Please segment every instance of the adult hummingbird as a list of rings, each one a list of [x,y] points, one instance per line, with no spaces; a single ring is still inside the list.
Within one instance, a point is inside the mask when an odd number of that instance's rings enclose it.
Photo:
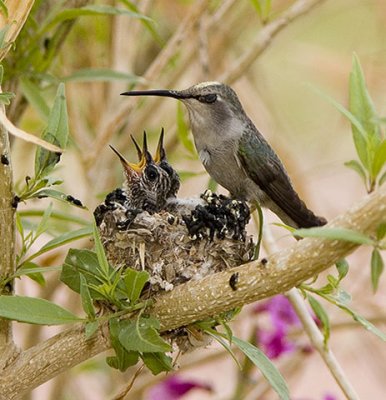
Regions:
[[[244,110],[234,90],[227,85],[217,82],[203,82],[183,90],[164,90],[130,91],[121,94],[127,96],[159,96],[175,98],[181,101],[187,108],[195,144],[200,159],[210,176],[218,183],[229,191],[232,197],[253,203],[257,201],[261,206],[269,208],[285,223],[296,228],[300,227],[304,228],[325,225],[326,219],[315,215],[304,203],[294,189],[290,179],[280,159],[247,115]]]

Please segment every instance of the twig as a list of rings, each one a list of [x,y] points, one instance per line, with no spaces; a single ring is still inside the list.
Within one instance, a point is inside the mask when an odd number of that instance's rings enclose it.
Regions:
[[[184,37],[194,28],[196,22],[205,11],[208,5],[207,0],[198,0],[194,5],[188,14],[181,23],[179,27],[163,49],[146,71],[143,77],[146,81],[151,81],[157,78],[169,61],[180,47],[182,45]],[[114,114],[102,127],[99,133],[92,152],[86,160],[86,164],[89,166],[93,165],[93,164],[114,133],[122,126],[135,100],[128,99]]]
[[[254,261],[230,270],[208,276],[199,281],[191,281],[176,287],[173,291],[156,296],[153,308],[149,312],[160,321],[161,331],[165,331],[188,325],[192,323],[248,303],[285,292],[326,269],[356,249],[359,245],[342,241],[317,238],[306,238],[285,249],[270,256],[267,263]],[[84,326],[75,326],[25,351],[2,371],[0,378],[0,393],[9,400],[13,400],[64,371],[97,354],[108,349],[110,344],[104,323],[91,339],[85,339]],[[386,222],[386,185],[368,196],[344,214],[330,222],[327,226],[354,229],[369,235],[374,234],[379,223]],[[229,286],[230,277],[236,272],[240,275],[236,291]]]
[[[273,39],[279,32],[295,19],[305,14],[310,11],[316,6],[326,0],[297,0],[288,10],[284,12],[282,16],[265,25],[259,32],[253,44],[244,55],[240,57],[238,61],[227,71],[220,76],[219,80],[230,84],[237,80],[253,63],[264,50],[266,50]]]
[[[313,346],[319,353],[328,368],[348,400],[354,400],[359,398],[340,365],[331,349],[324,346],[323,336],[308,310],[303,299],[297,289],[293,288],[287,294],[288,298],[295,310]]]
[[[347,398],[352,400],[359,399],[359,398],[344,372],[331,349],[325,347],[323,336],[308,310],[302,297],[296,288],[293,288],[286,293],[288,299],[294,308],[310,341],[314,347],[319,353],[329,370]],[[265,247],[269,253],[277,251],[274,241],[271,238],[271,231],[267,226],[265,232],[268,239],[265,243]]]
[[[140,374],[144,368],[145,364],[142,364],[136,371],[133,376],[128,385],[118,394],[111,399],[114,400],[124,400],[124,399],[131,389],[132,388],[135,381]]]

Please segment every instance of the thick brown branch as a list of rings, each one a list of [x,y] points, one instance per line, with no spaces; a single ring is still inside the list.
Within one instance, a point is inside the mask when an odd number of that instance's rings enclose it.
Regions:
[[[186,325],[251,302],[284,292],[319,273],[353,251],[358,245],[342,241],[321,239],[304,239],[287,248],[272,255],[266,262],[262,260],[249,263],[225,272],[218,273],[198,281],[186,283],[177,287],[171,292],[160,295],[155,299],[155,304],[151,312],[160,320],[163,331]],[[78,326],[70,329],[22,353],[15,361],[2,371],[0,378],[0,393],[7,399],[14,399],[65,370],[110,347],[101,327],[91,340],[86,340],[82,328]],[[367,197],[343,215],[333,220],[328,226],[354,229],[367,234],[374,234],[379,223],[386,222],[386,185]],[[233,290],[228,283],[233,273],[238,273],[237,290]]]

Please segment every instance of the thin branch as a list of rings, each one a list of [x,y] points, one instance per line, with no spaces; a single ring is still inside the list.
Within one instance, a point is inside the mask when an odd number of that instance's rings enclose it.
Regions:
[[[325,346],[323,336],[315,321],[312,317],[307,308],[304,300],[296,288],[291,288],[286,294],[300,320],[304,330],[313,346],[319,353],[325,364],[344,394],[348,399],[355,400],[359,398],[350,382],[344,372],[330,347]],[[265,247],[269,254],[277,251],[275,243],[271,238],[271,232],[268,226],[265,230],[265,237],[269,239],[265,241]]]
[[[295,310],[313,346],[319,353],[331,373],[347,399],[354,400],[359,399],[359,398],[340,365],[331,349],[324,346],[323,336],[312,317],[307,308],[304,301],[299,293],[297,289],[293,288],[287,294],[287,296]]]
[[[196,23],[203,13],[206,11],[208,4],[206,0],[198,0],[191,9],[189,14],[184,19],[179,26],[179,27],[163,49],[148,68],[143,77],[147,81],[152,81],[157,78],[170,60],[183,43],[183,40],[194,27]],[[100,153],[114,134],[123,124],[135,100],[128,99],[106,123],[102,127],[99,133],[95,145],[94,143],[93,151],[86,160],[86,164],[90,166],[94,164],[95,160],[99,157]]]
[[[150,311],[160,322],[162,331],[174,329],[243,305],[287,291],[326,269],[355,250],[359,245],[343,241],[314,238],[308,238],[300,241],[287,248],[272,255],[268,260],[254,261],[230,270],[208,276],[199,281],[191,281],[176,287],[173,291],[156,296],[154,307]],[[7,399],[12,400],[64,371],[97,354],[111,347],[103,324],[91,339],[86,340],[83,326],[77,326],[69,329],[30,349],[26,350],[3,370],[0,376],[0,391]],[[353,229],[369,235],[374,234],[378,225],[386,220],[386,185],[385,185],[361,201],[344,214],[334,219],[327,226]],[[229,286],[230,277],[236,272],[240,273],[236,291]]]
[[[316,6],[324,2],[326,0],[298,0],[278,18],[264,26],[259,32],[254,42],[251,47],[249,47],[245,54],[240,57],[235,64],[228,69],[225,73],[220,76],[219,81],[231,84],[241,77],[245,72],[261,54],[265,50],[266,50],[275,36],[292,21],[312,10]]]

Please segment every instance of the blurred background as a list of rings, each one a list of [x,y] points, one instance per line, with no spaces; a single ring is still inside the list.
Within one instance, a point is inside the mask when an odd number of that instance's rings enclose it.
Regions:
[[[119,93],[134,88],[160,88],[183,89],[202,81],[216,80],[228,82],[236,91],[248,114],[282,159],[297,190],[315,213],[331,219],[343,212],[366,194],[365,186],[353,171],[344,166],[344,162],[356,158],[349,122],[327,101],[316,92],[315,87],[347,107],[349,76],[354,52],[359,56],[368,88],[380,116],[385,116],[386,64],[386,2],[382,0],[338,0],[312,1],[317,5],[304,15],[282,23],[282,30],[277,33],[270,28],[291,10],[307,6],[310,1],[277,0],[267,1],[238,0],[210,1],[166,0],[118,1],[36,1],[26,25],[5,61],[5,88],[17,94],[8,110],[8,118],[24,130],[40,135],[47,122],[26,88],[32,82],[48,105],[52,105],[58,82],[65,81],[70,130],[69,146],[53,175],[64,180],[62,188],[88,206],[88,212],[55,202],[54,209],[90,221],[92,211],[106,194],[122,184],[123,178],[120,164],[107,145],[112,144],[132,162],[137,159],[129,134],[140,140],[145,129],[149,136],[151,149],[155,149],[161,127],[165,128],[167,157],[182,176],[181,197],[198,195],[208,187],[209,179],[195,153],[184,109],[171,98],[124,98]],[[386,353],[383,343],[341,311],[326,304],[332,323],[331,347],[361,399],[384,399]],[[214,344],[179,358],[179,376],[211,385],[212,391],[196,389],[187,394],[183,399],[275,399],[277,395],[268,390],[257,370],[249,374],[250,391],[240,397],[235,390],[242,380],[235,364],[226,352]],[[25,399],[63,399],[96,400],[113,398],[129,381],[134,369],[123,374],[109,368],[104,361],[105,355],[99,355],[37,389]],[[293,400],[322,400],[329,394],[338,400],[344,397],[317,353],[308,348],[308,339],[298,328],[292,335],[301,350],[285,353],[275,361],[288,383]],[[370,280],[370,251],[362,249],[349,257],[350,271],[342,286],[353,296],[352,307],[385,330],[386,283],[382,279],[377,293],[373,295]],[[64,9],[92,4],[107,5],[136,11],[152,20],[134,18],[128,15],[93,15],[59,23],[46,31],[35,44],[38,62],[27,64],[21,62],[31,48],[33,39],[46,20]],[[17,282],[17,292],[51,299],[80,313],[79,297],[59,283],[57,273],[49,273],[43,287],[25,277]],[[21,187],[26,176],[33,174],[34,148],[31,144],[15,139],[12,144],[12,158],[16,186]],[[253,312],[255,306],[247,306],[231,325],[237,335],[246,339],[267,321]],[[28,347],[57,332],[57,328],[43,328],[15,323],[18,345]],[[146,391],[165,377],[142,373],[126,399],[150,398]],[[266,212],[266,222],[276,250],[292,243],[286,231],[272,224],[278,218]],[[39,259],[41,266],[61,265],[66,250],[62,248]],[[52,222],[51,233],[75,229],[76,222]],[[20,205],[19,211],[44,209],[50,203],[41,200]],[[79,247],[92,246],[86,239],[71,245]],[[49,232],[36,243],[37,248],[50,238]]]

